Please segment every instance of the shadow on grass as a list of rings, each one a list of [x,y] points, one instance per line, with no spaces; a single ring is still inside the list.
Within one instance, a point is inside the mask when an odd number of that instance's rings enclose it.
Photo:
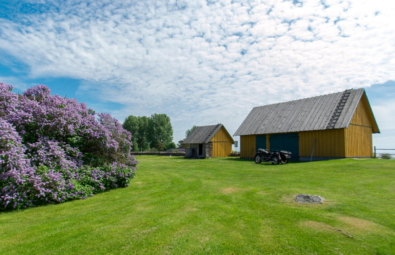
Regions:
[[[231,157],[227,158],[223,158],[222,160],[235,161],[250,161],[255,164],[254,159],[250,158],[252,159],[250,159],[235,157],[233,158]],[[289,164],[304,163],[309,163],[307,162],[293,161],[289,161],[288,165]],[[265,164],[272,164],[269,162],[262,162],[261,165],[262,163]]]
[[[226,161],[241,162],[250,162],[255,164],[253,158],[249,159],[248,158],[232,157],[225,157],[221,158],[215,158],[218,159]],[[150,155],[148,156],[166,157],[170,160],[207,160],[209,159],[199,158],[186,158],[183,156],[164,156],[154,155]],[[294,164],[307,163],[311,163],[309,162],[291,161],[290,160],[288,164]],[[263,162],[260,164],[265,165],[271,165],[271,162]],[[148,155],[143,155],[146,156]]]
[[[220,158],[223,160],[232,161],[253,161],[253,159],[248,159],[237,157],[228,157],[224,158]]]

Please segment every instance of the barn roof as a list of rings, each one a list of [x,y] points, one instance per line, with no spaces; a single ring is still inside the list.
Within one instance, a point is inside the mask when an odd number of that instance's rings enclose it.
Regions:
[[[352,89],[341,92],[287,102],[255,107],[249,114],[235,133],[234,136],[245,135],[269,134],[321,130],[347,128],[363,95],[367,98],[364,89]],[[380,133],[369,104],[370,111],[373,117],[374,124],[373,129],[373,133]]]
[[[218,125],[200,126],[196,127],[189,135],[184,141],[183,144],[197,144],[208,143],[214,136],[223,126],[222,124],[216,124]],[[233,141],[232,137],[229,134],[230,139]],[[228,131],[224,128],[226,132]]]

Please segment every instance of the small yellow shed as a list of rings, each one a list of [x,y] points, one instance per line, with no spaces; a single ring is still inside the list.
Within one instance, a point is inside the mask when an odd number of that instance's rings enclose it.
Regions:
[[[225,157],[231,156],[232,148],[232,144],[234,144],[234,140],[222,124],[216,124],[218,125],[200,126],[196,127],[183,142],[184,146],[185,144],[186,152],[185,157],[198,158]]]

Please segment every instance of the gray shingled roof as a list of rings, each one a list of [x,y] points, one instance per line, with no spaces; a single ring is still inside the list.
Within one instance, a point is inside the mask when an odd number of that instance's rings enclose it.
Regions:
[[[218,125],[200,126],[196,127],[189,135],[184,141],[183,144],[199,144],[208,143],[214,136],[223,126],[222,124],[216,124]]]
[[[252,110],[235,133],[234,136],[246,135],[267,134],[307,131],[331,129],[347,128],[352,118],[361,98],[364,93],[364,89],[353,89],[347,91],[292,101],[263,106],[255,107]],[[342,107],[339,106],[343,100]],[[337,109],[341,110],[335,113]],[[333,125],[329,126],[332,121]]]

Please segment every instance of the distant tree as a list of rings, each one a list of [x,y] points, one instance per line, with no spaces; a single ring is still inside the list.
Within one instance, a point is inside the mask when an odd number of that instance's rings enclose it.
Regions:
[[[123,128],[129,131],[132,135],[133,151],[138,151],[139,147],[140,147],[138,143],[139,129],[139,117],[134,116],[130,115],[125,120],[122,126],[123,126]]]
[[[175,149],[176,147],[175,143],[173,142],[171,142],[167,144],[166,143],[165,150],[171,149]]]
[[[132,146],[132,151],[136,152],[140,151],[138,143],[136,138],[132,138],[132,144],[133,148]]]
[[[169,143],[172,142],[173,138],[173,131],[170,119],[166,114],[152,114],[151,116],[151,120],[149,124],[148,132],[148,138],[150,142],[151,147],[154,147],[160,150],[159,145],[163,143],[163,148],[164,150],[164,145]]]
[[[140,142],[141,146],[140,144],[141,147],[140,148],[141,151],[149,151],[150,149],[150,144],[147,138],[148,137],[142,137],[142,138]]]
[[[149,134],[149,127],[151,124],[151,120],[149,117],[143,116],[139,118],[139,132],[138,141],[140,149],[144,151],[148,151],[150,148],[150,142],[148,138]]]
[[[164,151],[165,149],[165,143],[164,145],[161,141],[157,141],[157,143],[156,143],[158,151]]]
[[[150,150],[150,148],[154,148],[160,151],[165,149],[167,144],[171,143],[173,138],[173,130],[171,125],[170,118],[165,114],[152,114],[151,117],[141,116],[142,117],[130,115],[126,118],[123,124],[123,128],[127,130],[132,133],[132,143],[138,146],[133,147],[134,151],[142,150],[145,151]]]
[[[185,135],[186,139],[194,129],[196,129],[197,126],[194,125],[191,129],[188,129],[185,133],[186,137]]]
[[[149,142],[147,138],[149,132],[148,130],[150,123],[150,118],[143,116],[141,117],[130,115],[125,120],[122,127],[132,133],[132,143],[136,146],[133,146],[133,151],[137,151],[142,150],[144,151],[149,150]]]
[[[177,144],[177,148],[185,148],[185,145],[183,145],[183,141],[185,140],[179,140]]]

